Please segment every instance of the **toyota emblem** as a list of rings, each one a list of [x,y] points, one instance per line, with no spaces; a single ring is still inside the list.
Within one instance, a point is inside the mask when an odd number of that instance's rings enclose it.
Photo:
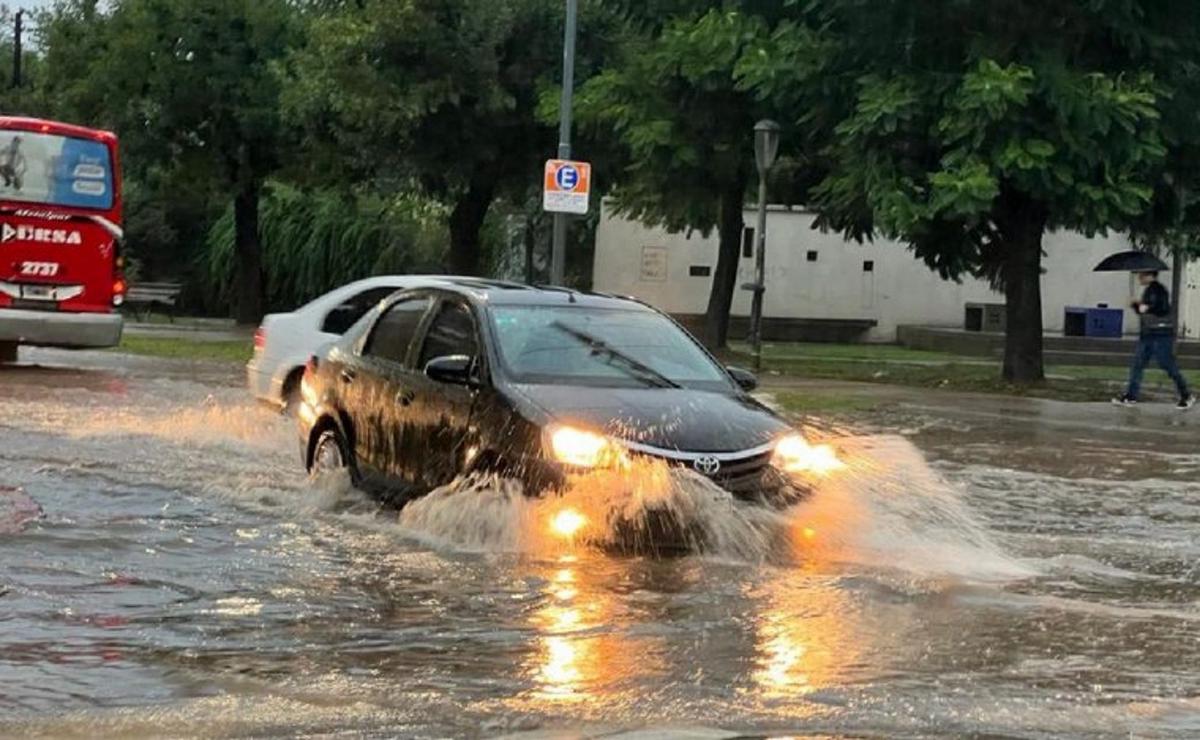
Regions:
[[[718,473],[721,468],[721,461],[717,458],[713,456],[704,456],[696,459],[693,463],[695,470],[707,476],[712,476]]]

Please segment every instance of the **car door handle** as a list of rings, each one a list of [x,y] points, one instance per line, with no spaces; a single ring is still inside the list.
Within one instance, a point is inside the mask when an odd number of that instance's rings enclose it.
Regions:
[[[415,398],[415,393],[410,390],[403,390],[396,393],[396,402],[400,405],[404,407],[411,405]]]
[[[356,374],[354,371],[347,369],[343,369],[340,374],[340,378],[342,382],[348,384],[353,382],[356,378]]]

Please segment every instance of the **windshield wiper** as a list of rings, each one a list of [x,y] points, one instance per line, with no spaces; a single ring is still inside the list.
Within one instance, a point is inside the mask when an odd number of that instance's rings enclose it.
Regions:
[[[632,376],[641,380],[655,387],[666,388],[681,388],[682,386],[651,367],[617,349],[600,339],[588,333],[567,325],[560,321],[553,321],[550,326],[561,331],[583,343],[589,346],[594,354],[603,355],[609,359],[610,363],[623,368]]]

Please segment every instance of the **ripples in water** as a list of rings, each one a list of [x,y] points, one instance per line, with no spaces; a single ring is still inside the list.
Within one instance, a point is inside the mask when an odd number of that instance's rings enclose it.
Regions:
[[[900,437],[838,438],[846,469],[819,481],[810,500],[782,514],[740,507],[701,478],[649,468],[628,488],[597,478],[578,481],[565,500],[529,501],[501,482],[465,481],[399,513],[381,510],[340,479],[309,483],[300,472],[290,424],[242,400],[241,392],[178,379],[127,379],[121,387],[0,395],[0,484],[21,486],[46,512],[0,540],[0,711],[22,733],[52,735],[287,735],[355,730],[378,735],[492,735],[538,728],[704,725],[747,731],[885,735],[947,733],[1187,735],[1200,732],[1194,696],[1200,695],[1194,483],[1075,480],[962,463],[928,465],[922,452]],[[556,507],[575,506],[593,522],[648,503],[668,506],[706,532],[700,554],[673,558],[616,557],[545,534]]]

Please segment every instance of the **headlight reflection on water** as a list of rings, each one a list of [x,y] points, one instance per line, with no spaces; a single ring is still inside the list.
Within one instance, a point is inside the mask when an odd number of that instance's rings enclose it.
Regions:
[[[585,605],[580,603],[579,591],[573,586],[576,582],[575,557],[565,557],[560,560],[560,567],[544,589],[549,601],[535,616],[535,624],[542,634],[542,652],[533,675],[539,687],[537,695],[544,699],[556,701],[577,701],[586,698],[585,684],[601,670],[594,653],[595,638],[587,635],[587,631],[598,625],[585,617]]]

